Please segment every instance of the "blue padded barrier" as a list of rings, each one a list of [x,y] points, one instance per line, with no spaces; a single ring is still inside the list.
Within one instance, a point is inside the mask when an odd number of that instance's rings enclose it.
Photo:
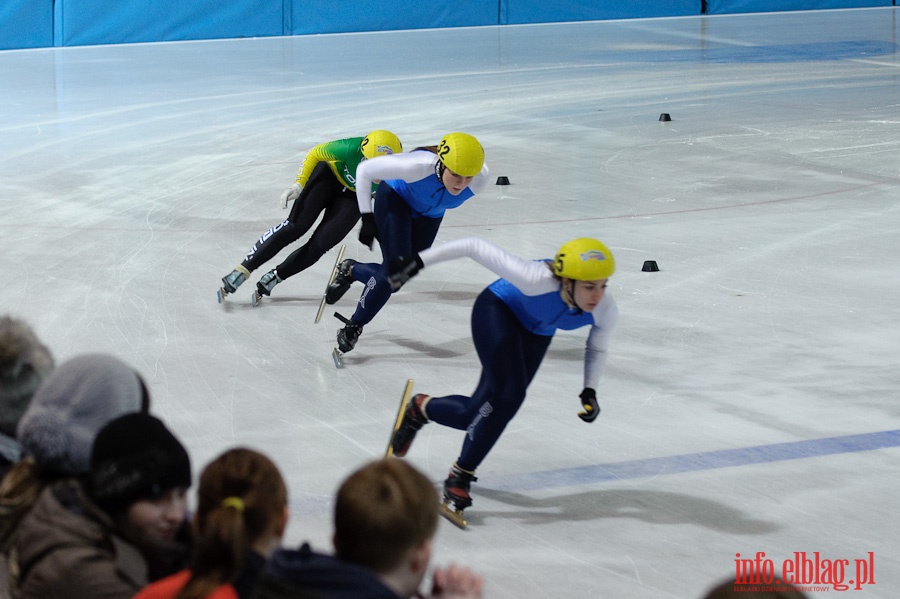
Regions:
[[[226,0],[56,0],[54,45],[63,46],[248,37],[283,35],[284,7],[292,0]]]
[[[655,0],[651,2],[643,1],[601,0],[557,0],[550,2],[543,0],[500,0],[499,24],[523,24],[530,23],[621,19],[673,16],[693,16],[701,14],[701,0]]]
[[[770,12],[824,9],[877,7],[894,6],[895,0],[706,0],[706,14],[726,14],[756,12]]]
[[[1,0],[0,5],[0,50],[23,48],[47,47],[53,45],[53,0]]]
[[[899,0],[653,0],[559,0],[551,3],[544,0],[460,0],[454,3],[422,2],[418,0],[347,0],[341,3],[330,0],[125,0],[0,0],[0,49],[249,37],[494,25],[699,15],[796,10],[895,6]]]
[[[457,0],[453,2],[424,2],[420,0],[396,0],[376,3],[369,0],[294,0],[291,12],[291,26],[284,31],[288,35],[392,30],[497,25],[497,3],[480,0]]]

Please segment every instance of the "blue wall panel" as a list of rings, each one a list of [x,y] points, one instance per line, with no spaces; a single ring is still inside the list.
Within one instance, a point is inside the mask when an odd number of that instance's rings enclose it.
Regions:
[[[651,1],[595,0],[555,0],[551,3],[544,0],[500,0],[500,13],[499,24],[518,24],[548,22],[599,20],[697,15],[701,14],[701,0],[657,0]]]
[[[707,14],[723,14],[757,12],[769,12],[803,10],[847,8],[858,8],[894,6],[894,0],[707,0]]]
[[[705,0],[579,0],[459,0],[455,2],[431,2],[419,0],[200,0],[0,0],[0,49],[249,37],[494,25],[699,15],[705,6],[706,14],[720,14],[798,10],[895,6],[898,0]]]
[[[457,0],[453,2],[439,2],[415,0],[390,0],[376,3],[370,0],[294,0],[291,26],[284,34],[301,34],[391,30],[492,25],[497,25],[497,1],[473,0]]]
[[[53,45],[53,0],[0,0],[0,50],[8,49],[23,48],[45,47]]]
[[[283,0],[57,0],[54,44],[60,46],[206,39],[283,35]]]

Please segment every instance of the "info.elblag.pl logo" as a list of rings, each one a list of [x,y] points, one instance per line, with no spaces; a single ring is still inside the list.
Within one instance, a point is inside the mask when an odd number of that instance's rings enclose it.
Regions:
[[[766,557],[765,552],[758,551],[753,558],[742,558],[740,552],[735,555],[735,586],[739,585],[745,590],[774,590],[780,585],[793,585],[803,591],[817,592],[832,589],[837,591],[860,590],[866,585],[874,585],[874,552],[868,552],[866,557],[852,559],[827,559],[822,557],[819,552],[794,552],[792,556],[783,560],[777,569],[775,560]],[[760,587],[754,589],[748,587]]]

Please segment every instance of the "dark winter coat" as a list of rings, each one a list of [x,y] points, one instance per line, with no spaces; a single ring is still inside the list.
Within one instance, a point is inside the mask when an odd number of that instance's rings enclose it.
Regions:
[[[137,548],[114,533],[111,518],[90,502],[76,481],[69,480],[44,489],[35,506],[22,520],[8,556],[11,595],[15,599],[130,599],[137,591],[148,583],[148,565]]]
[[[300,549],[294,550],[282,549],[275,552],[269,561],[257,589],[256,599],[400,599],[400,597],[384,584],[372,570],[356,564],[340,560],[334,557],[312,552],[308,544],[304,544]]]

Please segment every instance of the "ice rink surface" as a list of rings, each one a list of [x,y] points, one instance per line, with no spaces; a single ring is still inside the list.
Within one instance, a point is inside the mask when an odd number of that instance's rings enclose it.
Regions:
[[[609,286],[622,312],[599,393],[603,414],[592,426],[578,420],[585,330],[558,334],[519,414],[479,469],[468,532],[441,521],[434,562],[469,564],[487,577],[487,598],[695,598],[735,572],[736,554],[781,568],[800,551],[830,562],[818,579],[832,596],[838,573],[854,598],[897,597],[900,590],[900,527],[896,513],[900,466],[900,69],[898,8],[873,9],[89,47],[0,52],[0,247],[5,264],[0,309],[27,319],[61,360],[83,352],[112,352],[136,367],[148,380],[157,412],[188,445],[197,470],[228,446],[247,445],[273,456],[289,480],[293,517],[286,541],[330,551],[331,497],[344,475],[383,452],[405,380],[429,394],[470,393],[480,373],[468,326],[475,295],[496,277],[468,259],[435,265],[394,296],[338,371],[329,357],[339,325],[332,312],[353,313],[358,284],[314,326],[316,308],[337,250],[277,288],[261,307],[250,306],[252,286],[276,258],[222,305],[216,304],[216,287],[260,235],[287,216],[277,205],[309,148],[320,142],[390,128],[410,150],[458,129],[476,135],[484,144],[493,182],[486,193],[447,213],[436,243],[468,236],[481,236],[525,258],[550,258],[561,243],[578,236],[598,236],[614,250],[619,268]],[[457,455],[462,433],[428,425],[407,457],[438,484]],[[355,229],[347,239],[347,257],[380,259],[357,241]],[[657,261],[660,272],[641,272],[646,260]]]

